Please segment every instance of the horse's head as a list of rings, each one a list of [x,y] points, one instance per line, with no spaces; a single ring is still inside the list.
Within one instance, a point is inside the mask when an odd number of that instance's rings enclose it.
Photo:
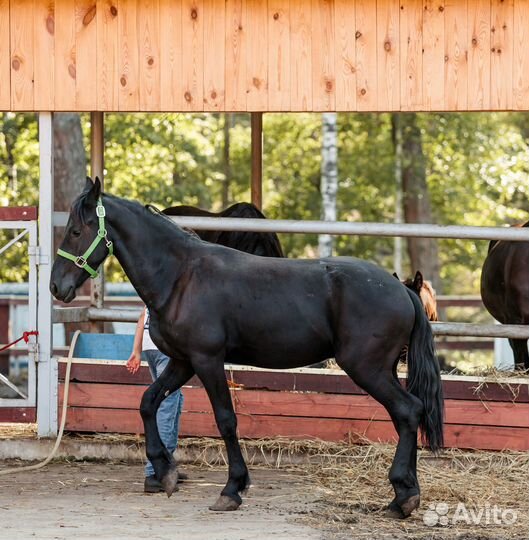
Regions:
[[[53,265],[50,282],[50,291],[57,299],[69,303],[75,298],[76,291],[88,278],[97,276],[96,270],[112,250],[112,243],[108,240],[105,228],[105,212],[101,202],[101,184],[97,177],[94,183],[90,178],[87,178],[84,190],[72,205],[64,237]]]
[[[431,321],[438,321],[436,293],[430,281],[424,280],[421,272],[417,271],[413,279],[409,278],[402,282],[405,286],[416,293],[421,300],[428,318]],[[393,275],[399,280],[398,276],[395,272]]]

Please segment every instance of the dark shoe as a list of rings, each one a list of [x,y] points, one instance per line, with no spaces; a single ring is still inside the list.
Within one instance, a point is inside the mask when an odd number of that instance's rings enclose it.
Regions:
[[[158,481],[154,475],[152,476],[145,477],[144,486],[144,493],[155,493],[164,492],[162,484]],[[178,483],[182,483],[183,481],[188,480],[188,476],[186,473],[178,471]]]

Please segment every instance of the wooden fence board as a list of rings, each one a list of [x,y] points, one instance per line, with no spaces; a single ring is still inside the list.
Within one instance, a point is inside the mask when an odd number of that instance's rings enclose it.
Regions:
[[[513,87],[512,83],[513,69],[513,51],[514,9],[513,0],[491,0],[491,104],[492,108],[504,109],[508,110],[512,108],[513,98],[512,91]]]
[[[307,7],[307,3],[303,0],[291,0],[290,3],[290,49],[291,71],[290,79],[291,81],[291,98],[290,109],[294,111],[309,111],[313,109],[312,84],[312,41],[311,37],[312,17],[312,13]]]
[[[290,109],[290,4],[289,0],[268,0],[268,30],[269,46],[267,47],[268,53],[268,110],[276,111],[286,110]]]
[[[396,111],[400,110],[400,89],[399,78],[400,74],[399,57],[399,0],[377,0],[377,41],[376,45],[377,49],[377,91],[378,95],[377,104],[377,109],[385,109],[389,111]]]
[[[10,7],[11,18],[10,31],[11,57],[11,111],[32,111],[34,106],[34,88],[33,84],[34,70],[34,36],[33,1],[19,0],[11,0]]]
[[[183,0],[182,7],[182,76],[184,95],[184,110],[195,111],[204,111],[204,79],[203,75],[204,65],[204,23],[203,0]]]
[[[75,6],[73,2],[66,0],[55,0],[55,37],[54,88],[55,110],[60,111],[76,111],[76,105],[75,100],[76,92],[76,81],[77,71],[75,41]]]
[[[0,407],[0,422],[21,423],[32,423],[36,422],[36,408],[32,407]]]
[[[529,7],[529,0],[515,0],[514,5],[514,41],[513,80],[513,108],[520,110],[529,109]]]
[[[54,0],[35,0],[34,7],[34,56],[35,60],[34,67],[34,106],[35,110],[53,110],[55,103],[53,89],[54,91],[54,65],[55,57],[54,44],[55,22],[55,9]],[[2,61],[0,58],[0,65]],[[2,91],[0,88],[0,95]]]
[[[312,0],[312,77],[313,111],[334,111],[336,106],[335,73],[335,11],[334,0]]]
[[[319,439],[329,441],[351,441],[365,442],[366,438],[373,441],[388,442],[395,442],[396,434],[392,423],[387,421],[352,420],[287,417],[277,417],[265,415],[257,416],[240,415],[238,419],[239,437],[246,438],[285,437],[295,439]],[[477,448],[491,450],[500,450],[507,449],[524,451],[529,449],[529,431],[525,428],[448,425],[445,431],[446,447]],[[143,426],[139,412],[122,409],[111,410],[102,408],[71,408],[68,413],[66,428],[71,431],[117,432],[126,433],[143,433]],[[180,430],[181,436],[219,436],[213,414],[190,412],[184,412],[181,417]]]
[[[95,45],[97,42],[97,24],[96,11],[97,9],[96,0],[75,0],[75,30],[76,92],[76,110],[84,110],[88,111],[92,110],[94,97],[97,98],[97,48]]]
[[[357,92],[357,106],[358,110],[367,111],[373,111],[377,109],[378,92],[377,85],[377,29],[376,16],[373,18],[372,7],[373,3],[369,0],[356,0],[356,10],[355,14],[356,22],[356,29],[355,36],[356,40]]]
[[[0,81],[3,81],[0,85],[0,110],[11,110],[11,56],[6,52],[11,51],[10,36],[10,0],[0,0],[0,50],[4,52],[0,56]]]
[[[486,110],[490,108],[491,66],[491,34],[490,30],[491,26],[491,6],[489,0],[471,0],[468,6],[468,26],[469,38],[467,39],[468,53],[468,108],[471,110]]]
[[[226,45],[225,34],[226,23],[225,10],[221,8],[216,0],[204,0],[204,5],[203,9],[204,17],[204,33],[205,37],[204,58],[204,108],[209,111],[220,111],[224,110],[225,98],[225,85],[224,80],[225,58],[225,49]]]
[[[467,0],[446,0],[445,5],[445,77],[444,81],[445,85],[445,109],[457,111],[467,109],[468,87],[467,89],[468,73],[468,50],[467,41],[468,37],[467,20]]]
[[[38,219],[38,208],[33,206],[22,206],[18,207],[12,206],[7,207],[0,207],[0,221],[18,220],[27,221],[34,220]]]
[[[161,111],[179,111],[184,109],[184,88],[182,80],[182,4],[180,0],[160,0],[160,20],[161,24],[160,37],[161,87],[160,91]]]
[[[134,111],[139,109],[139,45],[137,3],[134,1],[120,0],[118,8],[118,22],[119,38],[118,42],[120,62],[119,71],[119,83],[118,106],[120,111]]]
[[[423,23],[423,79],[424,105],[427,109],[434,110],[443,110],[445,106],[445,20],[446,9],[444,0],[425,0],[424,6]]]
[[[247,38],[246,0],[226,0],[226,38],[225,61],[225,106],[227,111],[235,111],[246,110],[246,60],[247,48],[246,44]]]
[[[245,43],[247,52],[246,57],[246,107],[248,111],[265,111],[268,107],[268,54],[267,47],[263,47],[263,42],[267,42],[268,38],[268,28],[267,3],[260,0],[247,0],[246,5],[246,21],[247,34],[249,38]]]
[[[401,0],[400,5],[400,73],[401,95],[401,109],[406,110],[420,110],[423,105],[422,73],[423,69],[422,55],[423,39],[422,31],[423,7],[421,0],[411,0],[407,2]]]
[[[140,0],[138,4],[139,40],[139,97],[141,110],[157,111],[161,110],[161,92],[160,88],[161,76],[161,65],[160,50],[163,45],[160,41],[160,5],[159,0]]]
[[[335,67],[336,109],[339,111],[356,110],[356,104],[357,78],[356,75],[356,39],[355,35],[356,31],[355,4],[355,0],[335,0]]]
[[[339,394],[366,394],[349,377],[340,372],[333,374],[311,373],[240,370],[226,370],[227,379],[243,386],[247,389],[263,389],[275,391],[284,391],[317,392]],[[446,399],[455,399],[485,401],[498,401],[522,403],[529,403],[529,383],[520,384],[512,381],[500,382],[480,382],[462,377],[460,381],[447,376],[443,380],[444,395]],[[72,365],[71,379],[80,382],[92,382],[130,384],[150,384],[151,378],[147,367],[143,367],[134,375],[129,374],[125,367],[125,363],[118,363],[109,365],[76,363]],[[63,381],[65,372],[65,364],[61,362],[59,366],[59,378]],[[194,386],[201,386],[200,381],[194,376],[187,385]]]
[[[344,395],[291,392],[276,392],[238,389],[231,392],[235,410],[239,414],[329,418],[373,420],[391,420],[384,407],[368,395]],[[500,402],[488,403],[477,401],[455,400],[445,400],[445,424],[480,425],[529,428],[529,404],[517,404]],[[116,409],[138,409],[145,386],[71,383],[69,398],[69,407],[90,407]],[[212,413],[210,402],[204,389],[184,387],[185,411]],[[60,400],[62,404],[63,384],[60,388]]]
[[[120,85],[119,68],[120,64],[118,32],[118,0],[97,0],[97,42],[96,46],[97,52],[97,73],[96,75],[98,83],[97,92],[97,108],[101,111],[108,111],[117,110],[119,106],[119,91]]]

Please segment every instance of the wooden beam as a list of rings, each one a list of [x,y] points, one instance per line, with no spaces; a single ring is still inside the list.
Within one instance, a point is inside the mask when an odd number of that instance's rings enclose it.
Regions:
[[[92,112],[90,117],[91,119],[91,154],[90,159],[92,180],[98,177],[101,182],[102,190],[104,189],[104,112]],[[102,268],[98,277],[91,281],[90,294],[90,305],[95,307],[102,308],[104,304],[104,274]]]
[[[253,112],[251,115],[251,159],[252,163],[251,184],[251,201],[257,208],[262,209],[262,157],[263,135],[263,114],[260,112]]]

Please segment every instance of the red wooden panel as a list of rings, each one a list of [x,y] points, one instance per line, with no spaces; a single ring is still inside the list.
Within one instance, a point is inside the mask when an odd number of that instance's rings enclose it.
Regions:
[[[32,407],[0,407],[0,422],[23,423],[32,423],[36,422],[36,408]]]
[[[289,390],[339,394],[366,394],[349,377],[339,371],[335,374],[321,373],[315,369],[313,373],[278,372],[268,371],[252,371],[240,370],[226,371],[227,378],[238,384],[242,384],[246,389]],[[481,385],[478,392],[478,382],[471,380],[443,380],[444,395],[446,399],[459,399],[485,401],[498,401],[522,403],[529,403],[529,383],[508,385],[492,382]],[[83,382],[93,382],[131,384],[151,384],[151,379],[148,369],[143,366],[136,375],[130,375],[126,369],[124,362],[112,365],[92,364],[73,364],[71,378],[76,381]],[[60,363],[59,368],[59,378],[64,380],[65,368],[65,363]],[[200,381],[195,377],[187,384],[191,386],[201,386]]]
[[[394,442],[396,437],[392,423],[384,421],[349,420],[308,418],[241,415],[238,419],[239,436],[243,438],[284,437],[295,439],[318,439],[330,441],[361,441],[367,438],[373,441]],[[523,428],[478,426],[447,425],[445,432],[446,447],[471,448],[493,450],[507,449],[524,451],[529,449],[529,430]],[[110,414],[108,409],[92,408],[73,408],[68,412],[66,428],[71,431],[86,431],[132,433],[143,433],[143,428],[140,416],[138,411],[119,409],[113,410]],[[180,432],[181,436],[219,436],[212,414],[187,412],[182,415]]]
[[[0,221],[29,221],[38,219],[38,207],[21,206],[23,207],[0,207]]]
[[[238,414],[251,415],[268,415],[283,416],[376,420],[389,420],[389,416],[384,408],[369,395],[342,395],[290,392],[275,392],[252,390],[233,390],[232,397],[235,409]],[[446,424],[459,424],[522,427],[529,428],[529,404],[519,404],[498,402],[485,403],[479,401],[445,400]],[[138,409],[145,386],[71,383],[70,387],[69,406],[76,407],[102,407],[112,409]],[[203,388],[183,388],[185,399],[184,411],[213,412],[208,398]],[[63,384],[60,384],[60,399],[62,403]]]

